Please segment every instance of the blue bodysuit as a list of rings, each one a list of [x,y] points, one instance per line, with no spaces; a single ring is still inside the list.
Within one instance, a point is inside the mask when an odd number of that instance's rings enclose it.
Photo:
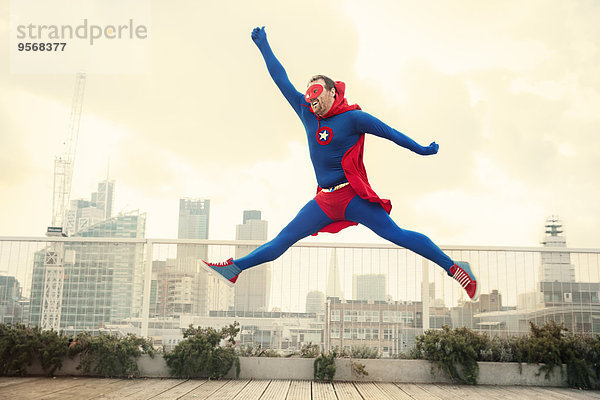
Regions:
[[[341,184],[346,186],[337,192],[347,197],[343,204],[334,203],[333,209],[327,209],[325,202],[319,201],[321,192],[304,206],[293,220],[271,241],[261,246],[246,256],[232,261],[242,270],[276,259],[298,240],[321,231],[337,232],[340,228],[327,230],[338,222],[347,225],[363,224],[380,236],[402,247],[409,249],[441,266],[448,272],[454,262],[426,236],[419,233],[401,229],[388,215],[392,205],[386,200],[382,200],[377,197],[368,184],[362,163],[362,147],[365,133],[372,134],[392,141],[398,145],[422,155],[436,154],[438,145],[423,146],[355,106],[346,106],[341,112],[334,115],[327,114],[323,117],[316,116],[302,94],[296,90],[289,80],[284,68],[274,55],[265,36],[255,41],[260,50],[272,78],[288,102],[299,117],[305,129],[312,162],[319,188],[331,188]],[[344,85],[336,86],[337,92],[334,107],[344,100]],[[359,154],[349,161],[348,154]],[[360,164],[358,169],[353,168],[359,158]],[[336,192],[322,194],[327,196]]]

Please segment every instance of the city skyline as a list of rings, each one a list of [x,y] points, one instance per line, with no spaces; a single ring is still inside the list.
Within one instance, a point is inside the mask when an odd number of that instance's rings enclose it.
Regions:
[[[475,264],[482,278],[483,292],[479,302],[464,301],[463,292],[429,262],[429,296],[423,299],[425,286],[420,283],[426,267],[420,258],[411,256],[406,250],[383,248],[325,248],[294,247],[273,265],[276,284],[269,290],[274,297],[267,309],[243,310],[227,309],[226,305],[215,303],[195,313],[193,297],[179,299],[178,294],[193,293],[191,282],[183,281],[183,275],[173,275],[169,285],[174,292],[172,315],[156,315],[151,311],[155,326],[173,325],[172,316],[179,319],[178,327],[185,327],[190,323],[215,326],[228,318],[241,318],[245,340],[270,340],[271,335],[265,327],[272,324],[287,332],[288,327],[305,339],[318,332],[322,314],[314,314],[320,300],[325,300],[325,314],[334,309],[344,326],[331,332],[331,339],[349,339],[342,345],[359,344],[377,345],[359,340],[390,340],[402,340],[404,346],[411,346],[413,337],[429,327],[440,328],[442,324],[464,326],[500,334],[526,331],[530,320],[540,323],[554,317],[574,331],[598,331],[599,285],[598,250],[589,252],[569,251],[561,224],[555,217],[550,217],[545,224],[545,247],[554,247],[553,251],[474,249],[458,250],[461,254]],[[64,319],[67,330],[104,328],[105,322],[112,321],[110,329],[133,329],[139,319],[128,320],[129,309],[139,309],[139,294],[137,307],[125,301],[117,301],[124,311],[112,310],[110,298],[126,298],[126,276],[140,276],[141,269],[134,273],[118,274],[117,270],[125,266],[124,252],[136,248],[141,256],[146,253],[140,245],[120,243],[78,243],[74,237],[65,247],[65,276]],[[30,307],[29,299],[15,299],[5,291],[0,310],[9,322],[16,315],[26,316]],[[179,253],[179,244],[155,243],[153,264],[164,264],[155,257],[163,254],[172,268],[177,268],[177,260],[168,257]],[[27,242],[19,243],[1,243],[0,256],[3,266],[13,256],[27,255]],[[31,310],[34,324],[39,318],[39,260],[33,264],[35,295],[31,297]],[[122,230],[108,221],[91,228],[105,230],[105,235],[81,232],[83,237],[121,236]],[[339,285],[348,295],[340,297],[324,296],[325,285],[338,280],[331,276],[332,270],[341,277]],[[299,327],[286,313],[298,313],[297,318],[311,320]],[[371,327],[355,326],[364,318],[373,323]],[[90,285],[99,272],[103,276],[100,285]],[[378,296],[382,283],[389,291],[389,296]],[[132,219],[130,238],[140,226]],[[358,283],[357,277],[375,278],[372,282]],[[384,354],[389,344],[379,341],[379,345]],[[366,295],[361,294],[355,284],[364,286]],[[180,337],[175,327],[171,334],[176,338]],[[246,227],[248,232],[265,230]],[[36,253],[36,260],[43,255],[43,250]],[[8,283],[8,293],[16,285]],[[275,341],[284,339],[279,332]],[[118,291],[109,288],[120,284]],[[377,320],[388,326],[377,326]],[[280,318],[283,326],[273,321]],[[157,283],[166,279],[157,276]],[[255,218],[261,217],[255,209]],[[429,311],[426,319],[426,304]]]
[[[297,89],[303,91],[308,77],[321,72],[346,82],[348,100],[424,145],[435,140],[441,145],[439,155],[422,159],[388,142],[367,135],[364,161],[375,191],[395,204],[391,215],[401,227],[425,233],[439,245],[538,246],[543,236],[538,227],[549,214],[561,215],[569,232],[569,247],[597,248],[600,219],[600,182],[598,176],[600,137],[600,84],[596,66],[600,64],[599,28],[600,6],[593,2],[546,1],[486,3],[465,0],[454,3],[386,1],[364,4],[354,0],[329,3],[309,2],[296,6],[268,0],[230,6],[183,0],[178,7],[154,1],[149,36],[153,49],[149,74],[88,74],[86,85],[71,199],[90,193],[110,162],[110,179],[120,183],[112,214],[139,208],[147,213],[147,237],[177,238],[177,208],[169,206],[184,197],[212,199],[211,239],[233,239],[241,210],[260,209],[271,226],[268,238],[273,238],[314,194],[316,186],[302,126],[271,80],[250,36],[252,27],[265,25],[270,43]],[[62,151],[73,92],[74,75],[12,74],[6,61],[0,71],[0,146],[8,150],[0,160],[0,236],[42,236],[51,219],[53,159]],[[321,235],[308,241],[364,243],[385,242],[366,229],[358,226],[334,235]],[[0,0],[0,48],[11,46],[10,1]],[[331,27],[315,39],[297,32]],[[198,40],[198,25],[215,34]]]

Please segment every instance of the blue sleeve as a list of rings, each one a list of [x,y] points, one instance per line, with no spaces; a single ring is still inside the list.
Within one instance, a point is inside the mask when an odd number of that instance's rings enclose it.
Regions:
[[[273,80],[289,103],[298,115],[300,115],[301,107],[300,105],[305,102],[303,94],[297,91],[290,81],[284,68],[275,56],[266,40],[265,43],[259,46],[259,48],[267,66],[267,68]]]
[[[421,155],[424,155],[425,150],[423,146],[420,145],[412,139],[400,132],[392,128],[375,117],[365,112],[359,111],[355,113],[355,122],[357,131],[363,133],[369,133],[392,141],[398,145]]]

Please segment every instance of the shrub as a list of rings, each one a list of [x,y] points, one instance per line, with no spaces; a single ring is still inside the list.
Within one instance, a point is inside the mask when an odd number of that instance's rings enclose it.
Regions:
[[[245,346],[240,346],[236,348],[236,352],[237,356],[242,357],[282,357],[276,350],[268,349],[262,349],[262,344],[248,344]]]
[[[335,359],[337,356],[337,351],[333,351],[328,354],[322,354],[317,357],[314,362],[314,379],[320,381],[331,382],[335,376],[336,368],[335,363]]]
[[[61,335],[52,330],[48,331],[43,331],[37,326],[31,327],[20,324],[12,325],[0,324],[0,358],[3,362],[0,365],[0,375],[9,376],[13,375],[24,376],[27,374],[27,368],[32,365],[35,359],[39,360],[43,369],[49,376],[53,375],[56,370],[62,368],[62,359],[66,356],[69,338]]]
[[[35,333],[35,328],[30,328],[20,324],[15,326],[1,324],[0,327],[0,354],[3,361],[0,365],[2,376],[9,376],[14,375],[21,376],[25,376],[27,371],[27,366],[31,365],[34,361],[37,347],[37,339]]]
[[[372,348],[368,346],[363,345],[361,346],[352,346],[350,352],[350,357],[354,358],[367,359],[375,359],[380,358],[379,352],[377,348]]]
[[[236,351],[238,356],[241,357],[258,357],[262,351],[262,346],[259,344],[247,344],[246,346],[242,345],[238,347],[237,347]]]
[[[37,328],[39,335],[39,347],[37,351],[37,356],[43,369],[48,376],[53,376],[57,369],[60,370],[62,367],[62,362],[68,354],[68,346],[72,336],[65,336],[53,330],[47,331],[43,331],[39,328]]]
[[[514,342],[515,356],[517,362],[535,363],[537,364],[542,363],[538,374],[545,373],[545,378],[549,379],[551,373],[556,365],[560,368],[562,374],[562,360],[561,353],[562,341],[564,326],[557,324],[554,320],[541,327],[537,326],[534,322],[530,322],[530,334],[525,336],[517,337]]]
[[[369,375],[365,368],[365,365],[361,363],[357,362],[351,361],[351,371],[352,375],[355,379],[358,378],[364,377]]]
[[[480,351],[485,350],[488,339],[486,335],[476,333],[466,328],[457,328],[453,330],[447,326],[443,326],[442,330],[429,330],[416,338],[416,350],[418,356],[432,361],[437,368],[446,374],[454,381],[469,384],[476,384],[479,370],[477,362]]]
[[[516,360],[514,352],[515,344],[517,338],[513,337],[507,338],[503,338],[495,336],[488,341],[485,349],[481,351],[479,361],[502,362],[515,362]]]
[[[466,328],[451,329],[446,326],[440,331],[428,331],[416,338],[417,345],[414,351],[415,358],[424,358],[430,360],[455,381],[467,383],[476,383],[478,374],[477,361],[515,362],[533,364],[540,364],[538,375],[543,374],[547,380],[557,366],[563,375],[563,364],[566,364],[568,386],[585,389],[600,388],[600,335],[593,336],[585,334],[570,334],[564,325],[549,320],[542,327],[530,322],[530,333],[526,335],[506,338],[495,337],[491,339],[486,335],[476,333]]]
[[[300,354],[301,358],[314,358],[318,357],[320,353],[319,346],[316,344],[312,344],[312,342],[307,343],[309,344],[305,344],[301,347]]]
[[[219,379],[226,375],[235,364],[236,368],[236,375],[239,376],[240,368],[239,358],[234,348],[235,342],[235,337],[239,331],[239,323],[235,323],[218,331],[213,328],[194,328],[190,325],[184,333],[184,340],[179,343],[172,352],[166,353],[164,357],[169,368],[171,375],[183,378],[209,377],[211,379]],[[222,340],[226,340],[226,344],[223,348],[220,344]]]
[[[79,333],[69,348],[69,355],[72,357],[78,354],[80,355],[80,362],[77,368],[81,370],[86,374],[91,372],[106,377],[124,377],[131,378],[139,375],[139,370],[137,364],[137,360],[143,352],[153,357],[154,351],[151,341],[131,334],[124,337],[120,337],[113,335],[101,334],[97,336],[92,336],[89,332]]]
[[[565,346],[566,352],[567,378],[569,386],[586,389],[596,389],[600,388],[600,336],[594,336],[583,334],[577,334],[569,337]]]

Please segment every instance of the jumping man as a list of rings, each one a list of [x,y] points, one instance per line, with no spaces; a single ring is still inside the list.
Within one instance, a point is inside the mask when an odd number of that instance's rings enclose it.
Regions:
[[[472,300],[476,301],[479,296],[479,285],[468,263],[452,260],[424,234],[399,228],[389,215],[392,206],[389,200],[379,198],[369,184],[362,159],[365,133],[388,139],[400,146],[424,156],[437,154],[439,146],[434,141],[428,146],[421,146],[410,138],[365,112],[357,104],[349,105],[345,97],[345,84],[322,75],[313,76],[304,95],[296,90],[288,78],[285,70],[272,52],[264,28],[254,28],[251,36],[262,55],[272,78],[303,124],[307,136],[311,160],[315,171],[318,187],[317,195],[303,207],[296,216],[274,239],[241,258],[220,263],[204,263],[204,268],[218,273],[229,285],[233,285],[242,271],[260,264],[274,260],[300,239],[321,232],[335,233],[351,225],[362,224],[383,238],[412,251],[436,263],[461,285]]]

